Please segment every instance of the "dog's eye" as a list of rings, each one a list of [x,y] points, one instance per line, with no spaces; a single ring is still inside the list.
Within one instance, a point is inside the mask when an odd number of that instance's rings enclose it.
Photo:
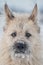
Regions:
[[[28,39],[31,35],[30,33],[26,32],[25,35]]]
[[[17,33],[15,32],[11,34],[12,37],[16,37]]]

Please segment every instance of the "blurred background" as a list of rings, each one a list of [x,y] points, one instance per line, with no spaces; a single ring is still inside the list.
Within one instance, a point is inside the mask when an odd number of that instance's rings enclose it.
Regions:
[[[22,13],[31,13],[32,10],[35,4],[37,3],[38,9],[38,18],[40,29],[41,33],[40,33],[43,40],[43,0],[0,0],[0,39],[1,39],[3,31],[3,28],[2,30],[4,23],[5,20],[4,15],[4,4],[7,3],[10,8],[13,12]]]
[[[43,13],[43,0],[0,0],[0,13],[4,12],[3,11],[4,4],[7,3],[12,10],[12,11],[19,12],[31,12],[31,10],[32,10],[34,5],[35,5],[36,2],[38,6],[38,9],[41,10],[39,11]]]

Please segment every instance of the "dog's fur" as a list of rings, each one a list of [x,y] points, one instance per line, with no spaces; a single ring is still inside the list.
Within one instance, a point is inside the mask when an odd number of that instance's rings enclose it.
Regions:
[[[8,4],[5,4],[5,8],[6,22],[6,26],[4,28],[4,34],[2,40],[0,51],[0,65],[43,65],[42,61],[43,62],[41,55],[42,51],[41,53],[42,47],[40,41],[39,32],[40,34],[39,26],[38,28],[37,21],[37,3],[35,6],[30,16],[27,14],[21,14],[13,15],[9,9],[7,5]],[[21,41],[21,40],[25,41],[28,46],[28,49],[25,54],[20,53],[22,54],[15,54],[15,51],[12,49],[15,43],[19,41]],[[25,33],[26,31],[32,35],[28,38],[25,36]],[[11,34],[14,32],[18,33],[17,34],[17,36],[16,37],[12,37]],[[30,54],[29,52],[30,50]],[[20,58],[20,56],[21,56],[21,57]]]

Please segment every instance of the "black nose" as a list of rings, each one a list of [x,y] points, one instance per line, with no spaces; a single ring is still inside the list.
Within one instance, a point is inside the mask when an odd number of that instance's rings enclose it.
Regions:
[[[19,53],[21,52],[24,53],[27,47],[27,46],[24,42],[22,43],[20,42],[15,44],[16,52]]]

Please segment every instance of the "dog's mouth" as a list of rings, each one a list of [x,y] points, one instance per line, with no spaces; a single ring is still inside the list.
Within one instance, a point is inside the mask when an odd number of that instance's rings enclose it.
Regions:
[[[11,57],[16,58],[24,58],[28,56],[27,53],[20,51],[21,52],[17,51],[12,50],[11,52],[10,50],[11,55],[10,53]]]
[[[31,52],[23,51],[15,51],[14,53],[14,57],[17,58],[24,58],[29,57],[30,53]]]
[[[25,58],[26,56],[26,50],[22,49],[23,50],[19,50],[17,49],[14,53],[15,57],[18,58]]]

